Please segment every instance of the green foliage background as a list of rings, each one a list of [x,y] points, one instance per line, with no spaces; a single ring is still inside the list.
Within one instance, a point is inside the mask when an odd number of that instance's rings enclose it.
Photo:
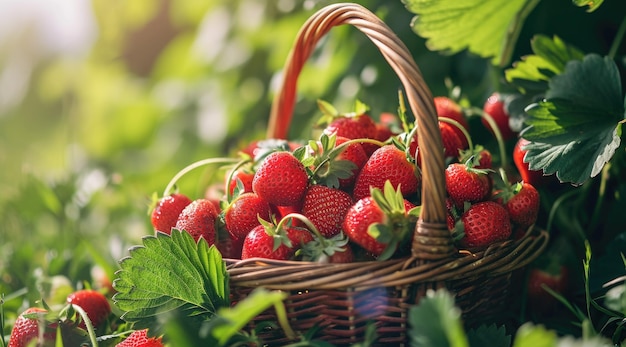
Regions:
[[[147,213],[152,193],[161,194],[170,178],[186,165],[203,158],[229,155],[252,139],[263,138],[276,78],[299,28],[311,13],[332,1],[263,0],[161,1],[91,0],[99,34],[91,50],[80,60],[48,59],[36,65],[27,94],[20,103],[0,112],[0,292],[7,296],[4,307],[9,318],[45,293],[55,275],[66,276],[75,288],[92,281],[91,267],[96,263],[112,277],[118,262],[141,237],[152,233]],[[331,102],[340,109],[349,110],[357,97],[371,106],[373,116],[383,111],[396,112],[399,82],[366,36],[350,27],[335,28],[302,73],[299,88],[301,94],[291,131],[294,138],[307,129],[319,114],[315,101],[320,98]],[[512,61],[501,61],[498,66],[462,47],[452,47],[447,55],[430,50],[426,39],[416,34],[410,24],[414,16],[400,0],[364,0],[358,2],[377,13],[410,48],[435,96],[451,93],[447,85],[458,85],[471,103],[480,106],[488,94],[500,87],[504,70]],[[556,35],[587,52],[606,54],[625,11],[621,1],[608,1],[591,14],[567,1],[542,1],[530,13],[511,52],[514,58],[530,53],[530,39],[534,34]],[[192,197],[202,197],[213,176],[210,168],[189,174],[178,187]]]

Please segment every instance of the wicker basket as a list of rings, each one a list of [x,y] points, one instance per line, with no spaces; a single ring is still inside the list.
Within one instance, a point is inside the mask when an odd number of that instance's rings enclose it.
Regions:
[[[534,229],[522,239],[497,243],[482,251],[472,252],[455,248],[446,221],[444,162],[441,139],[432,96],[407,48],[381,20],[360,5],[339,3],[325,7],[310,17],[299,32],[285,66],[282,86],[273,103],[267,138],[286,138],[294,106],[298,76],[304,64],[321,38],[333,27],[349,23],[364,33],[377,47],[400,79],[411,109],[417,120],[419,144],[422,158],[422,210],[413,238],[411,257],[399,259],[341,264],[324,264],[290,261],[276,261],[264,259],[226,260],[230,279],[232,300],[239,301],[256,287],[281,290],[289,294],[285,303],[292,328],[303,333],[317,325],[320,338],[337,345],[348,345],[362,340],[368,322],[375,322],[380,345],[403,345],[406,341],[407,310],[424,296],[427,289],[445,287],[455,294],[456,302],[467,319],[483,319],[500,311],[506,303],[512,273],[535,259],[544,248],[548,240],[547,233]],[[265,331],[263,336],[270,345],[280,345],[289,341],[279,329]],[[272,311],[255,318],[255,322],[276,320]]]

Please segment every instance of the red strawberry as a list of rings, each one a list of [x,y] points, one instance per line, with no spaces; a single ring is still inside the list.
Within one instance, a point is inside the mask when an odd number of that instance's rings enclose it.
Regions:
[[[469,161],[464,164],[458,163],[452,163],[446,168],[445,173],[446,189],[450,198],[457,207],[462,207],[465,202],[477,202],[485,200],[488,196],[491,190],[491,181],[485,170],[476,169],[471,167]]]
[[[360,199],[347,211],[343,225],[343,229],[350,240],[357,244],[376,257],[383,259],[389,258],[412,231],[414,227],[415,218],[408,215],[408,209],[414,206],[404,199],[399,187],[396,191],[388,180],[384,185],[383,191],[377,188],[372,188],[372,195]]]
[[[444,154],[446,158],[456,158],[459,156],[459,152],[464,149],[468,145],[464,145],[457,133],[454,126],[448,123],[441,121],[440,120],[439,125],[441,135]],[[418,137],[416,132],[413,137],[410,141],[409,148],[409,154],[414,158],[418,149]],[[418,157],[417,161],[421,166],[421,158],[418,152]]]
[[[480,145],[477,145],[472,148],[460,151],[459,162],[464,163],[468,161],[466,160],[472,159],[472,166],[478,169],[492,169],[493,165],[492,160],[492,156],[491,152]]]
[[[448,97],[442,96],[438,96],[433,99],[436,110],[438,116],[452,119],[456,121],[462,125],[466,129],[464,130],[469,130],[469,125],[461,107],[453,100]],[[468,142],[462,130],[456,127],[452,127],[461,141],[462,148],[467,148]]]
[[[308,175],[304,166],[292,153],[283,151],[270,153],[259,165],[253,179],[253,191],[260,197],[272,204],[279,206],[291,206],[296,205],[300,202],[306,191],[308,183]]]
[[[353,203],[352,197],[347,193],[341,190],[320,185],[311,185],[305,195],[302,210],[302,214],[310,220],[324,237],[330,237],[338,234],[341,230],[342,224],[346,213]]]
[[[509,214],[511,221],[517,226],[523,228],[527,228],[534,224],[538,215],[540,204],[540,197],[538,191],[531,184],[524,182],[519,182],[507,188],[496,196],[503,201],[502,202]]]
[[[39,326],[40,322],[45,322],[43,315],[48,312],[45,309],[36,307],[32,307],[27,309],[17,318],[13,327],[9,338],[8,347],[23,347],[30,346],[32,341],[37,341],[37,346],[54,346],[56,338],[56,323],[47,323],[40,336]],[[36,317],[30,317],[30,315],[36,315]],[[44,340],[39,340],[41,336]]]
[[[386,181],[389,180],[394,188],[399,186],[404,197],[416,193],[420,182],[420,177],[415,165],[408,161],[405,152],[392,145],[385,145],[374,152],[361,170],[356,180],[354,189],[352,194],[355,201],[370,195],[370,187],[375,188],[382,189]]]
[[[483,201],[472,205],[462,214],[461,219],[464,236],[461,240],[461,244],[466,247],[473,248],[484,248],[496,242],[503,241],[511,237],[512,229],[507,210],[501,205],[492,201]]]
[[[269,220],[271,213],[271,209],[269,203],[260,197],[255,193],[244,193],[234,199],[231,203],[224,211],[224,220],[228,231],[233,238],[241,241],[247,234],[251,230],[255,227],[260,224],[258,218]]]
[[[71,294],[67,298],[67,303],[73,305],[79,306],[84,310],[91,322],[93,327],[97,327],[107,320],[112,311],[109,303],[106,297],[101,293],[95,290],[86,289],[84,290],[79,290]],[[85,321],[81,321],[79,327],[86,329]]]
[[[178,217],[184,208],[191,203],[191,199],[184,195],[179,193],[175,193],[168,196],[166,196],[160,199],[154,208],[151,213],[151,222],[155,230],[169,234],[170,234],[171,230],[176,224]]]
[[[325,134],[330,135],[334,134],[351,139],[376,139],[377,133],[377,127],[375,121],[368,115],[363,113],[363,114],[336,117],[323,131]],[[375,151],[378,147],[377,145],[364,143],[362,145],[365,152],[369,155]]]
[[[161,337],[148,337],[146,328],[143,330],[137,330],[132,333],[125,339],[123,341],[116,345],[116,347],[164,347]]]
[[[541,170],[530,170],[529,164],[525,162],[525,158],[527,151],[523,148],[531,142],[523,138],[519,138],[514,147],[513,152],[513,160],[516,167],[523,181],[531,184],[535,187],[540,187],[547,181]]]
[[[516,137],[517,135],[511,128],[509,124],[509,115],[506,110],[503,95],[499,93],[495,92],[487,99],[483,107],[484,112],[490,115],[495,122],[504,141],[507,141]],[[493,134],[493,130],[486,119],[483,117],[482,122]]]
[[[189,204],[180,214],[176,224],[175,228],[182,231],[183,230],[189,233],[193,237],[196,242],[202,237],[211,245],[215,243],[216,239],[216,222],[218,217],[218,213],[212,201],[205,199],[196,199]]]
[[[529,303],[533,309],[541,313],[545,313],[553,311],[558,300],[543,287],[547,287],[558,294],[562,295],[566,293],[569,288],[569,271],[564,265],[555,263],[545,267],[535,267],[530,269],[527,286]]]
[[[239,169],[233,173],[231,177],[229,182],[226,182],[226,186],[227,186],[231,195],[235,194],[235,188],[240,184],[240,189],[237,193],[252,192],[252,183],[254,175],[254,172],[249,170]]]
[[[347,178],[339,178],[339,187],[345,191],[351,190],[357,177],[360,172],[361,168],[365,165],[369,157],[366,153],[361,144],[357,143],[352,143],[347,145],[343,151],[337,156],[336,160],[347,160],[353,163],[355,167],[352,171],[352,175]],[[349,140],[348,138],[344,137],[336,137],[336,147]]]
[[[268,222],[262,221],[260,225],[252,229],[248,234],[244,240],[241,257],[241,259],[246,259],[258,257],[262,258],[282,260],[287,260],[291,258],[300,247],[301,243],[306,241],[307,237],[304,235],[303,230],[310,235],[310,233],[304,229],[293,227],[286,229],[281,226],[277,226]]]

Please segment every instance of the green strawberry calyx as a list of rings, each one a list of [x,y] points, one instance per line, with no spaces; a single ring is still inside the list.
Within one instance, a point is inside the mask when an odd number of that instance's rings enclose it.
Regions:
[[[288,236],[287,230],[291,225],[291,218],[286,218],[286,216],[277,223],[272,215],[272,220],[268,221],[258,216],[259,223],[263,226],[264,230],[267,234],[273,238],[273,251],[276,251],[282,244],[289,248],[293,247],[292,243]]]
[[[386,244],[385,249],[377,259],[382,261],[390,258],[401,243],[405,242],[412,233],[414,229],[419,209],[413,209],[407,214],[404,204],[404,199],[399,184],[396,190],[388,179],[384,184],[382,192],[379,188],[371,188],[370,193],[374,201],[385,215],[383,223],[373,223],[368,228],[368,234],[381,243]]]

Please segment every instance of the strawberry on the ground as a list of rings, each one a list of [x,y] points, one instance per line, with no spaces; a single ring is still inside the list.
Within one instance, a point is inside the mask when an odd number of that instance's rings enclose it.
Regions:
[[[488,98],[484,104],[483,111],[491,116],[495,122],[501,135],[503,140],[506,141],[510,140],[516,137],[517,135],[511,128],[509,124],[509,119],[510,117],[505,108],[504,95],[494,91]],[[483,125],[493,133],[493,130],[487,120],[483,116],[482,121]]]
[[[179,216],[175,228],[179,230],[188,232],[193,237],[196,242],[202,237],[206,240],[209,245],[215,244],[216,238],[216,222],[218,218],[218,213],[212,201],[205,199],[196,199],[186,206]]]
[[[184,208],[191,203],[191,199],[185,195],[180,193],[175,193],[159,199],[156,205],[151,212],[151,222],[155,230],[165,233],[170,234],[172,229],[176,224],[178,217]]]
[[[390,181],[385,181],[382,190],[378,188],[372,188],[371,195],[360,199],[347,211],[343,225],[343,230],[353,243],[357,244],[376,257],[383,259],[391,257],[399,245],[403,243],[413,230],[416,218],[409,214],[409,210],[413,205],[404,199],[399,187],[396,191]]]
[[[270,204],[255,193],[251,192],[247,192],[240,195],[233,200],[225,209],[223,213],[226,228],[233,238],[241,241],[247,234],[251,230],[255,227],[260,224],[258,218],[266,220],[270,219],[271,211]]]
[[[111,307],[105,295],[98,291],[90,289],[82,289],[74,292],[67,297],[67,303],[81,307],[86,313],[94,328],[105,322],[111,313]],[[86,329],[86,325],[85,322],[81,320],[79,327]]]
[[[496,242],[507,240],[511,237],[512,228],[508,213],[502,205],[492,201],[483,201],[471,205],[462,215],[460,219],[460,223],[456,223],[456,228],[462,228],[454,232],[463,232],[464,234],[460,241],[462,246],[470,248],[484,248]]]
[[[267,201],[271,204],[279,206],[292,206],[298,204],[301,200],[305,193],[308,185],[308,174],[304,166],[291,152],[280,151],[271,153],[260,163],[254,176],[252,186],[255,193],[260,197]]]
[[[370,195],[370,189],[373,188],[383,189],[385,182],[390,181],[394,188],[400,187],[403,196],[407,197],[416,193],[420,183],[421,177],[416,166],[407,159],[405,152],[391,144],[381,147],[372,154],[361,170],[356,180],[352,195],[356,201]]]
[[[305,195],[302,208],[302,214],[310,220],[324,237],[330,237],[340,233],[345,214],[354,202],[351,196],[347,193],[341,190],[320,185],[311,185]]]
[[[46,322],[43,316],[48,312],[45,309],[36,307],[30,307],[17,317],[9,338],[8,347],[23,347],[30,346],[32,341],[37,341],[37,346],[54,346],[56,337],[56,323]],[[45,324],[43,331],[43,335],[40,336],[39,326],[40,322]]]
[[[444,96],[438,96],[433,99],[436,110],[438,116],[452,119],[459,123],[463,126],[466,131],[469,131],[469,125],[466,116],[465,116],[461,107],[457,102],[448,97]],[[468,142],[464,135],[462,130],[458,129],[457,127],[453,127],[457,135],[461,141],[462,148],[467,148]]]
[[[164,345],[161,337],[149,337],[147,334],[147,329],[137,330],[132,333],[122,341],[115,346],[117,347],[163,347]]]
[[[531,142],[520,137],[516,143],[513,150],[513,154],[512,154],[514,163],[523,181],[531,184],[537,188],[542,186],[546,182],[546,178],[541,170],[530,170],[529,165],[525,160],[525,158],[527,151],[524,147]]]
[[[557,298],[547,291],[545,287],[560,295],[564,295],[569,288],[569,272],[566,266],[557,262],[551,262],[547,264],[533,266],[529,271],[529,275],[527,284],[528,294],[528,301],[531,308],[538,313],[543,314],[554,311],[555,306],[558,302]]]
[[[446,189],[450,198],[457,207],[462,207],[465,202],[477,202],[485,200],[488,197],[492,187],[490,178],[485,170],[473,168],[470,159],[465,163],[453,163],[447,166],[445,170],[445,175]]]

